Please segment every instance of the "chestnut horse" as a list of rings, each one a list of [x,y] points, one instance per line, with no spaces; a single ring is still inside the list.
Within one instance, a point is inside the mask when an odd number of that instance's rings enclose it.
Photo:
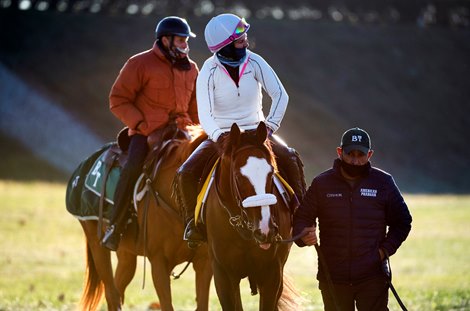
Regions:
[[[118,259],[114,278],[110,251],[100,245],[98,234],[98,220],[80,220],[86,237],[87,266],[85,280],[85,286],[81,301],[80,310],[96,310],[99,306],[104,292],[107,303],[108,310],[112,311],[121,310],[124,299],[125,289],[134,277],[136,266],[137,256],[146,256],[150,262],[152,278],[159,300],[162,311],[173,311],[170,281],[170,276],[176,265],[187,261],[192,262],[195,273],[197,310],[208,310],[210,284],[212,277],[212,271],[208,256],[207,245],[203,244],[195,251],[189,249],[186,242],[182,240],[184,228],[183,219],[172,193],[171,185],[177,169],[197,146],[207,136],[203,134],[192,140],[182,140],[174,139],[170,144],[177,144],[161,166],[155,179],[149,183],[150,189],[138,205],[137,214],[138,227],[130,225],[123,237],[116,254]],[[72,191],[70,180],[67,191]],[[74,192],[82,189],[73,189]]]
[[[267,127],[261,122],[256,131],[246,131],[242,133],[236,124],[233,124],[229,135],[217,144],[220,148],[220,159],[214,175],[213,185],[210,189],[205,204],[205,219],[209,251],[213,267],[216,291],[223,310],[243,310],[240,292],[240,281],[247,276],[253,295],[259,291],[259,310],[267,311],[287,309],[292,310],[297,309],[287,304],[296,301],[298,294],[287,282],[283,272],[285,263],[288,257],[291,243],[276,243],[291,238],[292,218],[291,212],[274,184],[276,165],[267,135]]]

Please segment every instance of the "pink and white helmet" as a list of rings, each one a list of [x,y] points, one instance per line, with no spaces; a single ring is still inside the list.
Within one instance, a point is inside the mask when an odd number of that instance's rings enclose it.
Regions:
[[[247,23],[246,23],[245,19],[232,14],[225,13],[214,17],[210,20],[206,26],[205,31],[205,39],[209,49],[213,53],[218,51],[225,46],[236,40],[246,33],[251,26]]]

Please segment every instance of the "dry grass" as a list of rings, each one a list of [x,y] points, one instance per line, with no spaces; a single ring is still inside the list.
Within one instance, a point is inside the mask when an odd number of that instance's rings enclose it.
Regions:
[[[75,310],[81,293],[85,259],[83,234],[77,221],[66,212],[64,205],[65,186],[61,184],[37,183],[23,183],[0,181],[1,220],[0,227],[0,310]],[[470,232],[467,227],[470,222],[470,196],[422,196],[406,195],[414,220],[411,235],[396,255],[392,257],[392,267],[394,275],[394,284],[409,310],[468,310],[470,306],[470,248]],[[322,304],[315,277],[317,266],[314,248],[299,248],[294,245],[285,270],[301,294],[304,310],[322,310]],[[146,278],[146,287],[142,291],[143,273],[143,259],[140,257],[137,274],[127,291],[126,310],[145,310],[156,298],[149,273]],[[173,281],[174,304],[177,310],[190,310],[194,309],[193,272],[189,269],[180,280]],[[246,310],[256,310],[258,296],[250,296],[248,282],[242,280],[242,294]],[[211,292],[211,310],[220,310],[213,286]],[[390,310],[400,310],[392,295],[390,299]],[[181,265],[175,271],[180,271]]]

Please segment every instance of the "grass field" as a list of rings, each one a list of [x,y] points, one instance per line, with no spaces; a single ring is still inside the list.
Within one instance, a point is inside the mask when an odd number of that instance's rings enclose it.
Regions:
[[[0,311],[19,310],[75,310],[82,290],[85,254],[83,233],[79,224],[66,210],[64,204],[65,184],[0,182]],[[391,260],[395,287],[409,310],[470,310],[470,196],[404,195],[414,219],[410,237]],[[293,247],[285,271],[293,280],[303,299],[303,310],[323,310],[315,276],[317,268],[315,249]],[[146,277],[146,285],[143,290],[143,258],[139,258],[138,271],[127,291],[125,310],[147,310],[151,302],[157,300],[148,270]],[[178,280],[172,281],[175,310],[194,310],[193,281],[192,271],[188,271]],[[258,296],[250,297],[247,281],[242,281],[242,288],[245,310],[256,310]],[[211,297],[211,310],[220,310],[213,287]],[[390,300],[390,310],[400,310],[392,294]],[[105,303],[101,309],[105,311]],[[181,265],[175,271],[180,271]]]

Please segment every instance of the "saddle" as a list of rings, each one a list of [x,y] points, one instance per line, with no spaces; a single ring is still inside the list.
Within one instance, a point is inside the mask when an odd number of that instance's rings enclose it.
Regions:
[[[82,211],[75,211],[72,213],[81,219],[96,219],[100,221],[103,219],[109,220],[110,219],[114,196],[121,170],[128,159],[128,148],[130,139],[128,135],[128,129],[124,128],[119,133],[115,142],[109,144],[102,148],[98,156],[94,158],[92,164],[86,172],[79,172],[84,180],[83,185],[83,190],[81,196],[84,202],[81,207]],[[176,140],[188,139],[187,133],[172,126],[168,126],[152,133],[148,138],[150,151],[144,163],[143,176],[152,180],[155,179],[162,164],[179,144],[172,143]],[[142,188],[142,182],[145,178],[140,178],[135,185],[138,189]],[[137,212],[133,208],[132,215]],[[141,199],[145,193],[140,195]]]

